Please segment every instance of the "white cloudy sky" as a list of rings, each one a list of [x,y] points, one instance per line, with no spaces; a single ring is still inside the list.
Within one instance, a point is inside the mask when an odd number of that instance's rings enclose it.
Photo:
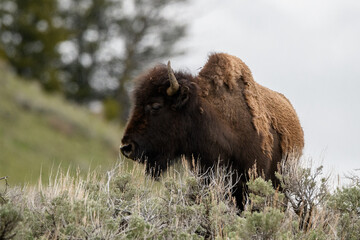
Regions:
[[[342,174],[360,168],[360,17],[360,1],[355,0],[222,0],[194,0],[185,9],[179,12],[190,24],[189,36],[181,45],[187,49],[187,54],[172,60],[174,68],[186,69],[195,74],[205,62],[209,52],[226,52],[240,57],[251,69],[256,81],[274,90],[284,93],[293,104],[300,118],[305,134],[305,155],[311,157],[317,161],[322,159],[327,171],[331,171],[336,174]],[[360,170],[355,172],[360,175]]]

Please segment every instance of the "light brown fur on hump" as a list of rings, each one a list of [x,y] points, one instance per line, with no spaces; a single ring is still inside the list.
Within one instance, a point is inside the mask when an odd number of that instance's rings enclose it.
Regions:
[[[252,117],[252,122],[257,132],[262,138],[262,151],[271,158],[273,145],[273,136],[270,131],[271,126],[280,135],[281,141],[281,147],[283,154],[294,153],[301,154],[304,144],[303,131],[301,127],[296,113],[289,101],[281,94],[262,86],[254,81],[250,70],[246,64],[237,57],[222,53],[211,55],[206,64],[199,74],[198,79],[202,87],[202,97],[207,99],[228,119],[232,122],[236,123],[236,110],[230,108],[227,106],[234,106],[234,101],[241,99],[236,95],[243,93],[247,105]],[[238,81],[244,81],[242,85],[246,89],[239,89]]]

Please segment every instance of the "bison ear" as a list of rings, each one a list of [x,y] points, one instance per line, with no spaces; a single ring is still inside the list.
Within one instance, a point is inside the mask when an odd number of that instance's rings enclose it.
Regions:
[[[175,109],[179,109],[183,107],[188,101],[190,97],[190,90],[188,86],[181,85],[180,88],[179,94],[174,96],[175,97],[176,97],[175,101],[173,105],[174,110]]]

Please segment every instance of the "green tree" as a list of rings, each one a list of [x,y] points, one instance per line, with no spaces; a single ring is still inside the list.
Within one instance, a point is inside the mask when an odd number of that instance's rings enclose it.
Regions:
[[[170,1],[160,0],[151,1],[141,0],[134,0],[135,10],[133,14],[122,19],[120,25],[123,32],[124,48],[124,53],[123,57],[119,59],[122,67],[118,76],[119,86],[116,90],[115,95],[119,102],[124,104],[120,110],[121,118],[125,119],[129,109],[129,98],[127,94],[126,87],[136,72],[146,66],[161,59],[180,54],[182,54],[175,45],[181,38],[185,36],[186,30],[186,24],[180,24],[176,19],[169,18],[166,11],[168,6],[175,3],[184,2],[184,0],[174,0]]]
[[[114,36],[111,30],[116,22],[116,16],[111,12],[116,9],[121,11],[122,1],[102,0],[95,0],[91,1],[85,0],[71,0],[65,4],[61,5],[59,10],[65,22],[70,35],[68,39],[60,44],[59,50],[62,55],[63,70],[65,71],[67,76],[66,81],[66,88],[65,93],[67,97],[81,103],[85,103],[91,100],[99,98],[102,89],[91,82],[95,79],[99,77],[105,81],[111,76],[99,76],[104,73],[104,69],[108,64],[106,59],[100,57],[107,44]]]
[[[151,1],[139,0],[70,0],[66,1],[52,0],[40,0],[36,1],[26,0],[0,0],[0,56],[4,57],[13,66],[17,73],[28,78],[38,79],[46,90],[58,90],[64,92],[67,98],[85,104],[93,100],[104,100],[105,109],[112,112],[105,115],[111,118],[126,119],[129,107],[128,89],[131,85],[131,80],[138,71],[145,68],[150,64],[181,53],[175,45],[185,34],[186,24],[180,22],[168,11],[170,7],[187,1],[185,0],[155,0]]]
[[[6,59],[12,66],[18,74],[25,77],[39,80],[46,90],[53,91],[62,89],[60,68],[61,64],[57,47],[59,43],[65,40],[68,36],[67,31],[63,26],[57,12],[58,6],[56,0],[40,0],[36,1],[26,0],[0,0],[0,56]]]
[[[186,25],[177,22],[169,17],[167,10],[170,5],[185,2],[185,0],[174,0],[170,1],[158,0],[151,1],[137,0],[120,1],[116,0],[98,0],[92,1],[82,0],[78,1],[72,0],[69,5],[64,7],[62,11],[72,37],[62,44],[64,59],[71,59],[64,63],[64,68],[69,76],[66,94],[70,98],[80,102],[87,102],[94,99],[104,99],[105,109],[112,112],[106,116],[120,117],[125,120],[129,109],[129,99],[127,91],[130,81],[139,70],[144,68],[151,63],[156,62],[165,57],[167,58],[182,52],[174,50],[174,44],[185,35]],[[114,103],[118,103],[117,113],[114,113]],[[67,51],[66,46],[70,49],[76,49],[76,51]]]

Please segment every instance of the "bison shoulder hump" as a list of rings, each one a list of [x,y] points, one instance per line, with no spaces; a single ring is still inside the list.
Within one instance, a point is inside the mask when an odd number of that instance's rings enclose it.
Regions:
[[[244,62],[240,59],[234,56],[227,54],[223,53],[211,54],[207,62],[199,74],[199,78],[205,79],[216,88],[226,87],[231,90],[236,88],[238,82],[242,76],[247,75],[251,76],[251,72]]]

